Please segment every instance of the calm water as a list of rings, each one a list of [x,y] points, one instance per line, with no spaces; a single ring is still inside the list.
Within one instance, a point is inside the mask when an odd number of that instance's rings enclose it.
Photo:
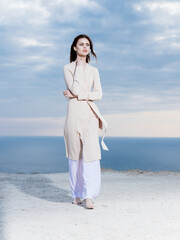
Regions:
[[[118,170],[122,170],[137,169],[155,171],[180,171],[180,138],[135,138],[121,137],[117,138],[113,137],[106,137],[105,140],[110,151],[102,151],[101,168],[108,168]],[[65,149],[63,137],[0,137],[0,172],[17,173],[47,173],[68,172],[68,162],[65,156]]]

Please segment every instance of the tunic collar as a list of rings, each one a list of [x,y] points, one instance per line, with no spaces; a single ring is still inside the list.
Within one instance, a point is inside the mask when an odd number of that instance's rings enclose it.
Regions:
[[[76,65],[75,61],[72,62],[66,65],[69,70],[74,74],[75,69],[75,65]],[[90,69],[91,67],[91,65],[87,63],[86,67],[84,71],[84,72]]]

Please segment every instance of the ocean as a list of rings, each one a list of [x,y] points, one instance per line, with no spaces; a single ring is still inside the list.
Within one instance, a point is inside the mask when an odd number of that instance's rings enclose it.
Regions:
[[[180,138],[155,138],[133,137],[106,137],[105,142],[110,150],[108,151],[102,150],[101,168],[123,171],[132,170],[157,171],[180,171]],[[15,173],[53,173],[68,172],[68,160],[65,156],[65,146],[63,137],[32,137],[0,136],[0,172]],[[99,141],[102,140],[100,136]]]

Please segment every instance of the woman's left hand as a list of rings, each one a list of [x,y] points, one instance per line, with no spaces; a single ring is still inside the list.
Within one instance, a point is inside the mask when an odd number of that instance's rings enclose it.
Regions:
[[[66,98],[70,98],[75,97],[69,90],[65,90],[63,93]]]

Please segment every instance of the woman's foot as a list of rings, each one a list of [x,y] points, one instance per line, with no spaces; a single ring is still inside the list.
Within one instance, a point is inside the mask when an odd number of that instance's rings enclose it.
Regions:
[[[72,204],[78,204],[76,205],[81,204],[83,203],[81,199],[81,198],[78,197],[78,198],[73,199]]]
[[[83,200],[85,202],[86,208],[90,209],[94,209],[95,207],[93,203],[92,199],[88,198]]]

